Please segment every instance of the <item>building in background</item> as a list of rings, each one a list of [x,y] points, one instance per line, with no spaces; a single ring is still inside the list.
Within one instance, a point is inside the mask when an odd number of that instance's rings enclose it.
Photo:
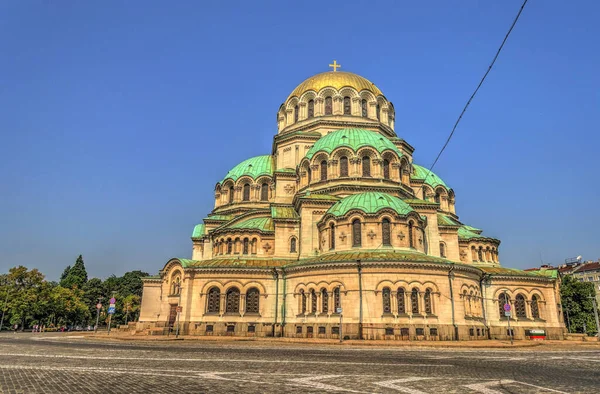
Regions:
[[[416,340],[508,338],[505,304],[510,305],[511,325],[516,338],[524,338],[529,330],[543,330],[549,339],[563,338],[564,330],[557,270],[524,271],[500,266],[499,240],[460,220],[455,208],[456,192],[436,174],[413,162],[414,147],[395,132],[396,108],[376,85],[360,75],[339,71],[316,74],[297,85],[276,111],[277,128],[271,153],[242,161],[214,185],[214,209],[192,230],[192,258],[174,258],[165,263],[158,276],[143,279],[144,289],[138,329],[159,331],[179,324],[184,334],[207,335],[266,336]]]

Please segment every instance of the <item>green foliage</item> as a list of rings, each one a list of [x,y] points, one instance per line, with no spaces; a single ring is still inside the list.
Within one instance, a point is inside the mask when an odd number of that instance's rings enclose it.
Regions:
[[[74,265],[69,270],[63,280],[62,275],[65,275],[65,271],[61,276],[60,286],[67,288],[71,288],[76,287],[81,289],[88,279],[87,271],[86,270],[82,256],[83,255],[79,255]]]
[[[570,331],[574,333],[584,333],[584,324],[589,335],[597,332],[594,314],[592,297],[595,297],[595,290],[592,282],[581,282],[570,275],[563,276],[561,287],[561,297],[565,318],[565,322],[569,321],[570,325]]]
[[[8,274],[0,274],[0,313],[5,312],[4,325],[5,330],[10,325],[18,324],[20,328],[28,328],[35,324],[42,324],[47,326],[94,325],[97,311],[96,305],[101,296],[103,307],[100,314],[101,321],[106,321],[108,317],[107,312],[109,297],[116,297],[116,312],[112,319],[113,324],[122,324],[126,321],[131,322],[138,318],[142,292],[142,277],[149,275],[141,271],[126,272],[122,277],[111,276],[104,281],[97,278],[88,279],[82,256],[79,256],[75,264],[66,268],[61,276],[61,283],[46,281],[43,274],[36,269],[29,270],[22,266],[11,268]]]

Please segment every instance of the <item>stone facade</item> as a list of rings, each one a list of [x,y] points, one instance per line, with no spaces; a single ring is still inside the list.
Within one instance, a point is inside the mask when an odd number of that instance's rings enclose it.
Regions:
[[[278,132],[274,139],[272,154],[251,158],[234,167],[215,187],[215,208],[194,230],[192,237],[192,259],[170,259],[157,276],[145,279],[138,329],[179,326],[185,334],[206,335],[267,336],[412,340],[434,340],[507,338],[507,321],[502,308],[506,302],[512,306],[511,326],[516,338],[525,338],[529,329],[544,329],[549,338],[563,338],[564,329],[556,271],[527,272],[500,267],[499,240],[482,235],[482,230],[463,224],[455,212],[455,191],[436,175],[412,162],[413,147],[396,135],[394,128],[395,108],[371,82],[352,73],[328,72],[311,77],[298,86],[277,111]]]

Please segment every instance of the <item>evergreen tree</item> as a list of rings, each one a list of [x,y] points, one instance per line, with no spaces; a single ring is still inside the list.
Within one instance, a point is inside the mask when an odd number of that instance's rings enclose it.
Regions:
[[[88,279],[87,273],[82,256],[83,255],[79,255],[74,265],[70,269],[64,280],[61,280],[60,284],[62,287],[69,288],[77,287],[77,288],[81,289]]]
[[[64,270],[60,277],[60,283],[61,283],[65,280],[69,273],[71,269],[71,267],[69,264]]]

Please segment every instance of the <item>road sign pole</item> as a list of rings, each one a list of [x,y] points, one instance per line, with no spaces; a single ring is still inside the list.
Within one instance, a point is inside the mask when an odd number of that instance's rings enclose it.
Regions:
[[[111,330],[111,322],[112,314],[109,314],[108,329],[107,335],[109,335]]]
[[[510,327],[510,319],[511,317],[510,312],[511,310],[506,291],[504,291],[504,296],[505,294],[504,300],[505,298],[506,305],[508,305],[508,311],[509,313],[507,317],[508,331],[509,336],[511,345],[513,345],[513,338],[512,331]],[[505,310],[507,309],[506,307]]]
[[[343,341],[343,338],[342,333],[343,335],[342,328],[342,315],[340,312],[340,326],[339,331],[340,335],[338,336],[340,336],[339,340],[340,338],[340,343],[344,342]]]

